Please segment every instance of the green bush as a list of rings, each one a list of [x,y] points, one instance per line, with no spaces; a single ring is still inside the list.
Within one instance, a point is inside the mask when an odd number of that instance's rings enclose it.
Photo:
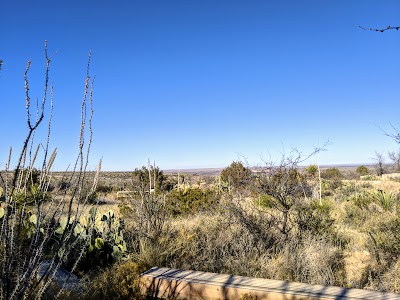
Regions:
[[[332,206],[329,202],[324,201],[321,205],[318,201],[314,201],[309,202],[303,201],[296,204],[295,211],[295,222],[297,226],[298,230],[301,235],[307,232],[311,233],[313,235],[325,236],[329,236],[333,234],[334,230],[333,226],[334,220],[331,216]]]
[[[362,165],[362,166],[357,167],[356,172],[358,175],[363,176],[368,175],[370,173],[368,168]]]
[[[210,209],[214,207],[218,204],[219,198],[216,193],[209,189],[205,190],[198,188],[186,188],[188,189],[174,190],[166,196],[167,202],[167,209],[175,216],[179,215],[194,214],[200,211]]]
[[[372,203],[373,199],[372,194],[366,191],[360,191],[362,192],[357,192],[349,198],[349,202],[350,200],[355,205],[358,207],[362,209],[368,209],[369,205]]]
[[[276,207],[277,204],[276,199],[275,199],[271,196],[267,194],[264,194],[259,196],[256,204],[257,204],[262,207],[268,208],[272,208]]]
[[[88,194],[87,197],[87,203],[92,204],[96,204],[98,201],[98,196],[97,192],[92,192]]]
[[[316,176],[317,172],[318,174],[318,169],[317,165],[313,164],[314,165],[311,165],[306,168],[306,172],[311,176],[313,177]]]
[[[244,166],[241,162],[237,162],[233,161],[231,165],[221,171],[221,180],[227,183],[229,187],[233,188],[240,191],[241,190],[245,189],[249,184],[251,180],[252,175],[252,171],[248,168]]]
[[[142,192],[149,191],[150,187],[150,183],[149,172],[151,177],[151,188],[155,190],[156,193],[163,192],[167,192],[172,190],[174,186],[171,184],[171,180],[167,180],[167,176],[163,174],[163,172],[157,167],[150,166],[150,169],[144,166],[140,169],[136,168],[133,173],[133,179],[132,177],[133,187],[134,191]],[[155,176],[155,182],[153,181]]]
[[[62,191],[68,190],[71,186],[71,183],[67,181],[63,180],[59,182],[57,186],[58,186],[58,190],[59,189]]]
[[[339,169],[337,168],[329,168],[320,173],[322,178],[331,180],[334,179],[339,179],[343,177],[343,176]]]
[[[79,200],[81,203],[94,204],[98,204],[98,194],[96,191],[92,191],[87,189],[83,189],[83,190],[80,195]]]
[[[342,219],[343,217],[343,222],[351,227],[351,228],[358,229],[362,226],[364,226],[366,221],[367,221],[371,214],[369,211],[364,208],[362,208],[354,203],[349,201],[350,202],[345,202],[341,205],[343,205],[343,212]]]
[[[102,185],[97,185],[96,190],[97,193],[101,193],[105,194],[110,193],[113,191],[113,187],[112,186]]]

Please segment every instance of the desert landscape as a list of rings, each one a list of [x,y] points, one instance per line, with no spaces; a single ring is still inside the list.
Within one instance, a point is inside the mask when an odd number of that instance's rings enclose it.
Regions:
[[[72,232],[64,246],[68,256],[56,255],[62,269],[75,275],[78,279],[72,287],[64,289],[61,297],[78,298],[76,286],[80,289],[79,296],[85,299],[114,298],[137,298],[144,297],[140,291],[139,274],[155,266],[272,279],[323,285],[393,292],[400,292],[397,274],[399,266],[399,238],[400,182],[394,165],[384,165],[385,173],[393,175],[384,177],[376,174],[376,166],[300,166],[296,165],[296,159],[288,158],[279,165],[251,168],[238,161],[220,170],[162,170],[153,166],[144,166],[131,172],[89,172],[85,174],[85,183],[79,193],[71,183],[77,181],[79,173],[65,172],[50,172],[45,177],[36,169],[21,169],[18,174],[26,183],[25,209],[26,215],[24,239],[29,240],[35,232],[35,226],[40,218],[36,210],[50,211],[57,215],[52,232],[47,233],[48,216],[41,221],[42,239],[49,233],[52,239],[61,240],[63,232]],[[6,218],[7,185],[2,184],[2,219]],[[57,249],[57,243],[49,243],[42,250],[45,258]],[[75,196],[77,201],[70,212],[59,207]],[[51,295],[61,287],[54,278],[45,295]],[[15,174],[10,172],[1,175],[6,184]],[[29,249],[20,248],[21,255]],[[87,185],[95,180],[96,186]]]
[[[4,1],[1,6],[0,97],[2,123],[0,153],[0,300],[63,299],[162,299],[257,300],[400,299],[400,147],[399,103],[400,61],[396,55],[399,44],[399,1],[294,1],[240,1],[236,0],[168,1],[28,1]]]

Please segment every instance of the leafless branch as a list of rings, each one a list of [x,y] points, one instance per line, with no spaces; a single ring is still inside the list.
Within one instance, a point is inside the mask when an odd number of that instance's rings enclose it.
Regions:
[[[360,28],[364,30],[374,31],[379,32],[383,32],[389,30],[399,30],[400,26],[388,26],[385,28],[380,28],[382,29],[377,28],[373,28],[363,27],[358,25],[354,25],[355,27]]]

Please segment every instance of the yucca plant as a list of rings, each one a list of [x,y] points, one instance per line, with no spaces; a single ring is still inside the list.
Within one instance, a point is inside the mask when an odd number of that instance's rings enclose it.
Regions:
[[[373,193],[373,197],[376,202],[386,211],[391,211],[395,204],[397,200],[397,196],[395,194],[381,190],[377,190],[377,191]]]

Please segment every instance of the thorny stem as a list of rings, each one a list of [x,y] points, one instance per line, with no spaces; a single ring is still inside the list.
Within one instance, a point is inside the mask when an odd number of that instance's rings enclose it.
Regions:
[[[39,297],[44,293],[64,259],[84,237],[80,235],[75,242],[70,242],[76,225],[76,220],[64,231],[50,260],[51,267],[39,278],[37,273],[41,267],[45,249],[48,248],[54,238],[54,226],[59,223],[61,215],[67,213],[68,220],[67,225],[73,219],[77,220],[84,210],[79,210],[79,202],[75,213],[72,212],[72,205],[77,196],[81,194],[89,159],[89,155],[93,132],[92,125],[93,110],[92,102],[94,79],[90,84],[89,70],[91,53],[89,56],[85,83],[84,98],[82,103],[79,153],[69,181],[74,183],[71,197],[66,200],[67,190],[63,192],[62,200],[58,202],[53,198],[50,202],[47,211],[43,210],[42,202],[48,190],[50,177],[49,173],[56,154],[56,149],[48,159],[49,143],[53,109],[53,85],[49,86],[49,72],[51,60],[47,51],[47,41],[45,41],[44,49],[46,62],[45,81],[41,105],[36,101],[36,118],[34,123],[31,118],[31,101],[28,75],[32,63],[28,61],[24,75],[25,102],[28,131],[22,147],[12,179],[12,185],[8,181],[7,174],[10,168],[12,149],[11,147],[8,162],[5,168],[5,177],[0,173],[0,179],[5,188],[5,202],[6,212],[1,223],[0,241],[4,250],[1,269],[1,277],[0,298],[13,299],[26,299],[33,290],[37,292]],[[44,153],[38,187],[39,195],[33,195],[33,210],[36,206],[36,222],[28,246],[24,246],[21,241],[25,238],[21,225],[30,215],[30,208],[26,202],[17,204],[16,195],[21,193],[25,200],[28,195],[28,189],[33,183],[32,171],[41,145]],[[35,153],[32,152],[34,139],[36,130],[43,121],[49,90],[50,88],[50,111],[46,142],[39,145]],[[90,108],[89,129],[90,135],[86,151],[84,148],[85,142],[87,99],[89,94]],[[101,166],[100,161],[91,190],[95,190]],[[58,252],[62,248],[63,254],[58,258]],[[79,258],[75,262],[74,267],[78,265]],[[26,171],[24,165],[28,163]],[[23,253],[24,257],[18,257]],[[34,278],[35,284],[31,284]],[[76,182],[73,178],[77,178]]]

